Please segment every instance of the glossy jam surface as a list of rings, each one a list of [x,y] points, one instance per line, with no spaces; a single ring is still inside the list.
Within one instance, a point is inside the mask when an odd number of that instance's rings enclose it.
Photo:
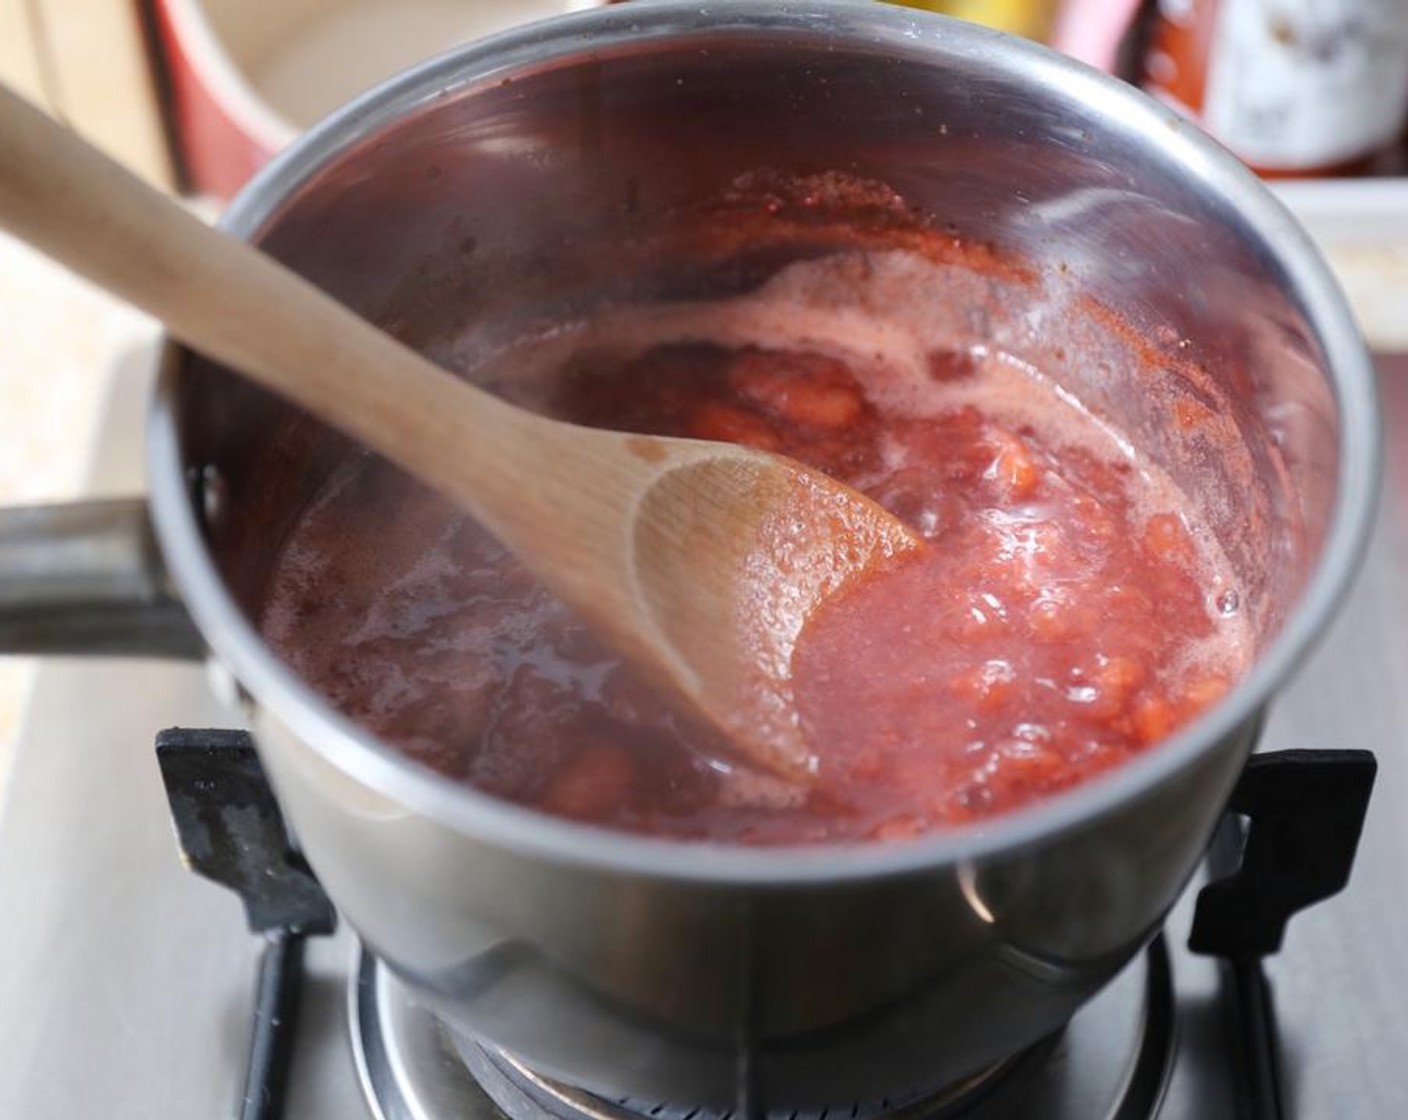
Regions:
[[[931,547],[834,597],[806,625],[792,663],[801,728],[821,767],[815,785],[803,791],[741,765],[711,733],[685,725],[484,533],[437,498],[370,457],[343,466],[285,545],[262,626],[281,655],[344,712],[417,761],[497,796],[571,818],[668,837],[762,844],[902,838],[999,814],[1071,786],[1144,750],[1212,705],[1244,669],[1251,645],[1228,567],[1185,497],[1113,431],[1034,370],[1000,353],[926,346],[904,359],[878,345],[845,350],[800,340],[819,333],[793,330],[786,345],[694,338],[560,349],[570,357],[545,363],[528,347],[495,363],[496,370],[540,367],[541,377],[511,393],[552,414],[592,425],[739,442],[792,456],[860,488],[921,531]]]

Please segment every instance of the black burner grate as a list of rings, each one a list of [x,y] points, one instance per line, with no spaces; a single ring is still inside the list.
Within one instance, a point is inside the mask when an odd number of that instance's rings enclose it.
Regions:
[[[1377,771],[1371,752],[1289,750],[1253,756],[1239,780],[1209,851],[1208,866],[1213,881],[1200,892],[1189,941],[1191,951],[1220,958],[1239,1120],[1286,1120],[1272,989],[1261,966],[1263,957],[1279,952],[1287,923],[1295,913],[1337,893],[1348,883]]]
[[[191,731],[172,729],[158,734],[156,748],[180,847],[187,865],[197,873],[234,891],[243,901],[250,931],[265,938],[255,990],[255,1016],[239,1120],[281,1120],[289,1080],[300,1002],[305,938],[333,933],[337,915],[311,871],[295,849],[249,735],[241,731]]]

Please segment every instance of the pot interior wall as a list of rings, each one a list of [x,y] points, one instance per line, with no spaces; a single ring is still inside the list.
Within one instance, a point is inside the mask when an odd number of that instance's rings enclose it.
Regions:
[[[968,281],[990,306],[996,285],[1004,313],[972,313],[960,284],[952,306],[958,342],[992,344],[1032,361],[1132,435],[1201,505],[1239,575],[1263,638],[1278,628],[1323,540],[1336,480],[1336,408],[1302,312],[1283,295],[1271,256],[1211,192],[1198,193],[1137,133],[1137,125],[1101,120],[1059,85],[1039,100],[1015,98],[980,55],[939,66],[894,43],[839,51],[800,32],[787,42],[722,27],[650,50],[605,48],[571,66],[545,61],[456,83],[330,157],[270,212],[256,239],[269,251],[411,345],[463,371],[518,332],[622,301],[683,298],[750,289],[787,261],[846,244],[883,244],[890,228],[885,191],[826,194],[841,181],[881,184],[932,227],[987,246],[1026,269]],[[185,457],[192,469],[215,467],[225,491],[222,516],[206,527],[210,546],[240,605],[257,617],[278,546],[349,445],[294,410],[220,371],[191,359],[179,390]],[[1214,423],[1180,424],[1191,408]],[[788,178],[819,187],[789,194]]]

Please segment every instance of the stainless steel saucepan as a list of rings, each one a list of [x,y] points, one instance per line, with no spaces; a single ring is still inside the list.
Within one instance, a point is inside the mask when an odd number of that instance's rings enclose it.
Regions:
[[[151,497],[122,506],[18,512],[0,517],[0,649],[210,654],[242,683],[263,758],[309,858],[350,925],[448,1024],[504,1047],[543,1072],[605,1094],[731,1106],[743,1054],[767,1102],[801,1109],[916,1089],[962,1078],[1054,1031],[1144,945],[1192,873],[1274,692],[1325,625],[1354,568],[1372,515],[1378,447],[1372,371],[1342,296],[1304,234],[1254,176],[1171,112],[1115,81],[999,33],[876,4],[755,2],[624,4],[521,29],[428,62],[348,106],[308,133],[239,196],[223,222],[433,356],[463,363],[522,328],[608,302],[737,292],[820,244],[739,244],[732,260],[690,258],[690,226],[741,174],[839,172],[884,184],[939,223],[1023,258],[1040,278],[1042,300],[1012,299],[1009,315],[968,316],[977,336],[1032,357],[1135,436],[1199,500],[1241,579],[1262,644],[1252,674],[1206,717],[1130,765],[1041,805],[969,830],[898,844],[763,851],[676,844],[594,830],[504,804],[419,769],[340,716],[271,654],[253,625],[279,544],[349,446],[282,403],[172,347],[148,428]],[[1173,413],[1131,369],[1166,352],[1171,373],[1236,436],[1220,449],[1180,433]],[[1090,299],[1137,328],[1134,337],[1076,314]]]

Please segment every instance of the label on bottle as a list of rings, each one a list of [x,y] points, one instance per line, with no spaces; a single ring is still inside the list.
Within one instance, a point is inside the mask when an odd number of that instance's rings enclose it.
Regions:
[[[1054,19],[1057,0],[889,0],[902,6],[937,12],[1031,38],[1044,40],[1049,37]]]
[[[1207,129],[1250,164],[1264,170],[1297,170],[1330,166],[1367,156],[1390,146],[1401,131],[1408,108],[1408,3],[1403,0],[1221,0],[1211,45],[1201,115]],[[1191,6],[1188,0],[1162,0],[1166,19]]]

